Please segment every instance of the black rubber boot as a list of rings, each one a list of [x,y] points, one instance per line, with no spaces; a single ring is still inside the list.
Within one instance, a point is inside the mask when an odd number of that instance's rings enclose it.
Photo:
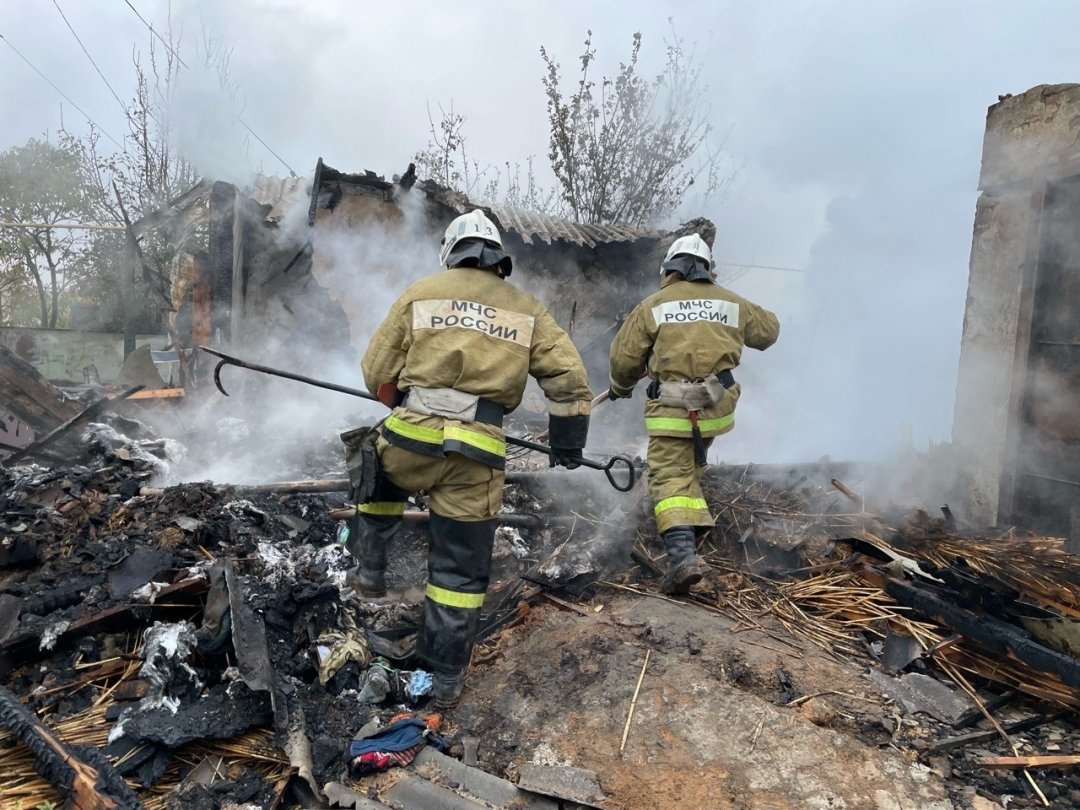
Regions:
[[[417,653],[429,666],[433,673],[435,703],[445,708],[455,703],[461,691],[464,673],[468,665],[490,573],[491,557],[496,521],[466,522],[451,520],[432,513],[430,524],[431,536],[427,595],[425,600],[423,625],[417,640]]]
[[[433,674],[433,706],[440,710],[447,710],[456,706],[463,690],[464,682],[464,670],[450,671],[442,671],[436,670]]]
[[[686,594],[692,586],[701,580],[703,575],[700,561],[696,551],[696,535],[693,527],[683,526],[676,526],[664,532],[663,537],[668,557],[667,571],[661,582],[661,591],[666,594]]]
[[[346,546],[352,556],[356,561],[356,565],[346,573],[345,581],[347,586],[364,598],[378,598],[386,596],[387,549],[390,541],[397,532],[402,521],[398,518],[371,517],[359,514],[350,521],[350,531]]]

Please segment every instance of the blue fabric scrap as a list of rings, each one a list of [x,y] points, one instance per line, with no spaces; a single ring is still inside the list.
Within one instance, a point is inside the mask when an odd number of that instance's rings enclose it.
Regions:
[[[433,679],[431,674],[423,670],[415,670],[411,675],[409,682],[405,687],[406,694],[410,699],[414,701],[423,696],[430,694],[433,688]]]
[[[449,751],[450,744],[448,740],[435,732],[430,731],[424,722],[415,718],[404,718],[364,738],[352,741],[348,750],[349,757],[354,758],[367,753],[380,752],[398,752],[406,750],[424,741],[441,752]]]

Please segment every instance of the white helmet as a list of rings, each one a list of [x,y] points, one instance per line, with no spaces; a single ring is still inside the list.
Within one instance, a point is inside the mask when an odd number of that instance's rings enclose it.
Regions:
[[[668,250],[664,260],[666,262],[679,255],[690,255],[700,258],[707,262],[710,268],[714,268],[710,247],[698,233],[677,238]],[[663,275],[663,267],[660,271]]]
[[[460,242],[467,239],[478,239],[495,246],[501,250],[503,246],[500,233],[492,221],[486,216],[482,210],[476,209],[454,219],[447,228],[442,239],[439,257],[442,265],[446,265],[448,256],[455,245]]]

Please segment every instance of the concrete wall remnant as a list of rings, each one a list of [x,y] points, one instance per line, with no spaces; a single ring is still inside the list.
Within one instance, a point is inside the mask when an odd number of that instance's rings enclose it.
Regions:
[[[1080,84],[1040,85],[1024,93],[1004,98],[988,110],[973,236],[953,432],[953,440],[967,469],[965,514],[971,520],[986,524],[1020,524],[1049,533],[1069,536],[1080,529],[1070,521],[1071,505],[1080,498],[1080,444],[1073,428],[1076,420],[1063,417],[1080,397],[1080,113]]]

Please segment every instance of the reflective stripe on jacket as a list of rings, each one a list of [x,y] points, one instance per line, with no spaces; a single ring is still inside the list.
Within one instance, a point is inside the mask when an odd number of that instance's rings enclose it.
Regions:
[[[404,392],[413,387],[450,388],[493,400],[510,412],[520,404],[529,374],[536,379],[549,401],[549,412],[562,417],[588,413],[591,394],[583,362],[569,337],[539,301],[486,269],[452,268],[415,282],[398,299],[374,335],[361,363],[366,384],[373,394],[381,384],[393,383]],[[432,457],[454,451],[499,469],[505,465],[505,438],[501,429],[481,422],[463,422],[396,408],[384,425],[384,436],[396,445]]]
[[[644,372],[661,382],[698,380],[738,366],[744,345],[763,351],[775,342],[779,334],[779,322],[773,313],[718,285],[706,282],[688,282],[669,274],[659,291],[643,300],[626,319],[612,343],[610,359],[610,386],[616,394],[629,396]],[[648,400],[645,407],[647,433],[651,436],[691,437],[689,414],[683,409],[663,406],[657,400]],[[730,431],[734,424],[734,412],[741,390],[737,383],[714,405],[698,412],[699,426],[703,437],[715,436]]]

